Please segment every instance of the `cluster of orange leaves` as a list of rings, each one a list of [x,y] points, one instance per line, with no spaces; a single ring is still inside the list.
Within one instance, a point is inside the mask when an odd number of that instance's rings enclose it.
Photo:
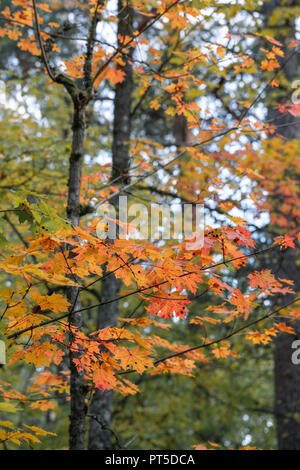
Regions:
[[[134,393],[139,389],[125,377],[128,370],[142,373],[147,369],[151,374],[170,372],[191,375],[196,362],[209,360],[209,355],[197,350],[173,357],[162,362],[158,360],[157,349],[179,354],[186,349],[186,345],[172,344],[151,332],[151,326],[166,328],[171,326],[163,320],[176,317],[187,319],[188,305],[192,302],[186,292],[195,295],[200,287],[203,291],[209,290],[224,300],[221,305],[208,308],[208,312],[221,315],[222,321],[230,321],[236,318],[247,319],[261,294],[272,295],[279,292],[285,294],[292,291],[287,280],[276,280],[270,270],[256,271],[249,275],[249,287],[253,291],[245,295],[237,288],[233,288],[222,279],[217,269],[224,263],[214,263],[214,255],[234,252],[236,257],[243,257],[243,252],[237,249],[233,250],[233,245],[255,247],[250,234],[244,227],[223,227],[220,231],[208,230],[204,239],[204,246],[193,252],[184,250],[184,243],[175,250],[170,247],[159,249],[149,241],[116,240],[112,245],[95,237],[95,224],[88,229],[74,228],[51,234],[43,232],[31,239],[29,248],[17,250],[1,262],[0,268],[15,278],[19,290],[8,288],[2,290],[2,296],[7,306],[4,316],[8,343],[11,347],[10,363],[20,360],[34,364],[35,368],[48,367],[53,363],[58,365],[68,350],[81,352],[76,361],[77,370],[83,370],[88,381],[95,387],[102,389],[115,389],[125,394]],[[142,317],[120,319],[121,326],[111,326],[102,330],[86,333],[70,326],[66,319],[72,307],[60,293],[45,294],[45,287],[72,285],[87,291],[92,276],[92,284],[103,275],[102,268],[106,262],[106,269],[122,280],[126,289],[121,292],[120,299],[138,295],[145,304],[147,315]],[[232,354],[229,343],[224,342],[211,350],[218,359]],[[196,317],[191,322],[201,324],[205,322],[215,324],[220,321],[209,314]],[[15,334],[20,334],[27,347],[14,343]],[[234,264],[237,260],[228,258],[225,264]],[[72,246],[72,257],[66,247]],[[277,330],[284,328],[277,324]]]

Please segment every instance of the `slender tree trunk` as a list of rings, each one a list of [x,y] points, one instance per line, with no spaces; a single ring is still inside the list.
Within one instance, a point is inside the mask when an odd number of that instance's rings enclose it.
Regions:
[[[100,422],[104,422],[108,428],[110,427],[112,414],[112,396],[113,392],[109,390],[103,391],[97,389],[94,394],[92,403],[89,412],[90,415],[97,417]],[[89,449],[94,450],[109,450],[113,448],[112,443],[112,433],[108,430],[104,430],[96,419],[92,418],[90,422],[89,433]],[[97,329],[102,329],[116,324],[119,312],[119,306],[117,301],[106,306],[105,311],[102,306],[99,308],[97,322]],[[121,284],[122,283],[111,274],[102,281],[101,296],[101,302],[118,297]]]
[[[129,182],[128,172],[130,163],[129,156],[129,141],[131,133],[131,111],[133,84],[132,67],[131,62],[132,49],[129,54],[123,57],[125,64],[123,68],[125,75],[124,80],[116,86],[116,90],[114,104],[114,120],[113,133],[112,156],[112,179],[118,178],[117,183],[124,184]],[[127,6],[125,1],[119,0],[118,5],[119,13],[118,36],[132,36],[132,10]]]
[[[84,67],[84,90],[80,90],[76,87],[75,83],[64,76],[57,77],[56,81],[63,83],[72,98],[74,106],[73,121],[72,131],[73,130],[72,148],[69,167],[68,194],[67,215],[73,226],[78,226],[80,221],[80,198],[82,167],[84,152],[84,146],[86,127],[86,109],[91,97],[93,84],[92,73],[92,65],[97,25],[99,20],[99,7],[103,4],[103,0],[97,0],[91,22],[86,47],[86,51]],[[86,415],[87,409],[85,401],[85,390],[83,373],[79,372],[76,367],[74,360],[80,358],[81,352],[72,349],[72,345],[75,339],[71,330],[69,343],[70,347],[69,360],[70,358],[70,389],[71,401],[70,412],[69,445],[70,450],[84,450],[85,445],[86,423]],[[67,297],[70,303],[69,322],[70,326],[80,330],[82,327],[82,316],[78,311],[81,307],[80,292],[78,287],[67,287]],[[72,273],[69,274],[74,277]]]
[[[295,339],[300,339],[300,321],[292,322],[286,321],[286,324],[294,328],[296,332],[296,336],[285,333],[279,334],[275,340],[274,363],[275,385],[275,411],[277,431],[278,450],[300,450],[300,372],[299,365],[292,364],[292,344]],[[268,120],[277,127],[277,133],[288,140],[295,139],[300,139],[300,120],[289,114],[283,114],[269,105],[268,112]],[[296,252],[290,248],[280,254],[275,262],[274,271],[278,277],[291,279],[295,282],[294,290],[299,292],[300,284],[300,278],[299,265],[297,266]],[[284,66],[283,73],[290,86],[299,75],[299,62],[295,53]],[[280,17],[278,29],[285,28],[287,34],[275,38],[286,45],[295,37],[295,27],[294,18],[286,20]],[[264,4],[265,26],[269,26],[272,15],[277,8],[283,6],[282,0],[273,0]],[[284,90],[276,100],[285,103],[291,100],[292,89]],[[284,6],[287,8],[298,5],[294,0],[288,0]],[[284,304],[292,300],[293,295],[289,294],[280,300]],[[292,52],[286,46],[286,56],[282,61],[282,65]],[[275,196],[273,203],[280,213],[280,205]],[[298,153],[294,158],[300,158],[300,145]],[[294,180],[296,175],[291,175]]]
[[[80,199],[81,177],[85,132],[85,120],[86,106],[79,103],[74,105],[72,149],[69,166],[68,196],[67,213],[69,219],[74,226],[79,225],[80,213]],[[70,364],[70,389],[71,403],[69,435],[69,444],[70,450],[83,450],[85,439],[85,417],[86,411],[85,402],[85,398],[83,390],[83,379],[82,374],[78,372],[73,360],[79,357],[80,353],[72,351],[72,346],[69,354]],[[81,313],[72,313],[80,309],[81,305],[79,292],[77,287],[67,287],[67,297],[71,305],[70,309],[69,320],[70,325],[80,329],[82,325]],[[74,339],[70,333],[70,345],[71,347]]]
[[[131,52],[126,56],[124,55],[125,66],[121,69],[125,72],[125,77],[123,81],[116,86],[114,105],[113,141],[112,148],[112,180],[116,180],[116,184],[126,184],[129,180],[128,174],[130,161],[129,160],[129,142],[131,131],[131,109],[133,84],[132,67],[130,62]],[[99,422],[104,422],[107,428],[111,428],[112,406],[113,391],[106,391],[96,390],[89,413],[96,418],[91,418],[89,430],[89,449],[98,450],[109,449],[113,449],[112,434],[109,430],[103,430]],[[127,2],[119,0],[118,5],[119,16],[118,35],[123,36],[128,36],[132,35],[132,11]],[[104,307],[101,307],[98,312],[97,328],[102,329],[108,326],[114,326],[117,322],[119,311],[119,306],[117,301]],[[109,274],[102,282],[101,287],[101,302],[118,297],[121,285],[120,280],[116,278],[113,274]],[[117,200],[111,202],[117,205]]]

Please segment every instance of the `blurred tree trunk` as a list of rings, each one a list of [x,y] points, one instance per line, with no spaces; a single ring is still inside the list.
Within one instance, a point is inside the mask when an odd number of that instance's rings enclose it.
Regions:
[[[275,411],[277,431],[278,450],[300,450],[300,366],[292,363],[292,344],[295,339],[300,339],[300,321],[291,323],[285,319],[286,324],[292,326],[296,332],[296,337],[286,333],[280,333],[275,340],[274,364],[275,384]],[[276,25],[279,34],[274,37],[285,45],[285,58],[281,60],[282,72],[289,85],[289,89],[281,90],[280,96],[273,97],[272,102],[290,102],[292,93],[292,82],[300,76],[299,64],[297,54],[293,54],[293,50],[286,48],[291,40],[295,39],[295,19],[292,15],[286,17],[282,14],[277,18]],[[300,119],[295,117],[288,113],[283,114],[269,104],[268,109],[268,121],[277,127],[277,133],[287,140],[300,139]],[[281,251],[274,264],[274,271],[278,277],[292,279],[295,283],[294,290],[299,292],[300,284],[299,264],[296,259],[297,253],[289,247],[286,251]],[[270,21],[275,10],[282,8],[284,13],[286,9],[297,6],[298,2],[294,0],[289,0],[285,3],[281,0],[272,0],[264,4],[263,10],[265,17],[265,28],[274,27],[274,22]],[[282,305],[294,299],[292,294],[286,294],[281,300]],[[280,213],[280,202],[274,194],[273,204]],[[300,158],[300,145],[299,151],[295,158]],[[291,175],[294,180],[296,175]],[[292,57],[287,61],[288,56]]]
[[[125,76],[124,81],[116,85],[114,104],[114,117],[113,132],[112,155],[112,179],[116,184],[121,185],[128,183],[129,179],[128,173],[130,164],[129,155],[129,142],[131,131],[131,110],[133,83],[132,68],[130,60],[132,51],[127,55],[122,55],[126,65],[121,69],[125,72]],[[111,425],[113,391],[102,391],[97,389],[94,394],[89,413],[95,418],[91,418],[89,430],[89,449],[98,450],[109,449],[113,449],[112,434],[108,429]],[[98,309],[97,328],[102,329],[116,324],[119,314],[119,306],[118,302],[114,302]],[[118,28],[118,36],[132,35],[132,11],[127,2],[120,0],[118,2],[119,19]],[[106,277],[102,281],[100,294],[101,302],[118,297],[121,285],[121,281],[112,274],[105,273]],[[116,214],[117,212],[117,200],[110,201],[116,205]],[[100,422],[105,424],[106,429],[102,429]],[[118,40],[120,46],[120,39]]]

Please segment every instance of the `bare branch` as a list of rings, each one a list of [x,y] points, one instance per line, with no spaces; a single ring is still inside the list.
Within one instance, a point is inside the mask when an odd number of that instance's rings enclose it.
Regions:
[[[35,20],[37,37],[39,43],[42,55],[42,58],[48,74],[51,79],[55,82],[56,80],[51,70],[51,68],[48,62],[43,43],[41,36],[40,25],[39,25],[37,9],[35,0],[32,0],[32,2]]]
[[[87,90],[92,86],[93,82],[91,74],[92,74],[92,68],[93,54],[95,41],[95,37],[97,26],[99,20],[98,17],[98,11],[99,7],[103,2],[103,0],[98,0],[96,5],[91,24],[89,34],[87,41],[87,50],[84,65],[84,81]]]
[[[157,173],[160,169],[164,169],[168,167],[168,166],[172,164],[185,154],[186,149],[184,149],[168,162],[163,165],[161,165],[157,168],[143,175],[139,176],[137,180],[124,186],[117,192],[113,193],[99,202],[98,207],[113,198],[114,198],[126,190],[131,188],[142,181],[151,176]],[[225,131],[215,135],[203,141],[188,146],[191,147],[196,148],[207,143],[211,142],[218,137],[222,137],[238,129],[238,127],[231,127]]]
[[[253,321],[248,323],[245,325],[218,339],[213,341],[192,347],[180,352],[169,355],[154,362],[154,365],[157,365],[166,361],[171,358],[178,357],[190,352],[217,344],[234,336],[244,330],[262,321],[267,319],[289,306],[299,301],[300,301],[300,296],[292,301],[265,315]]]
[[[117,446],[119,449],[123,449],[124,447],[121,443],[120,439],[117,433],[107,425],[107,424],[103,419],[102,417],[98,415],[88,414],[86,416],[91,418],[95,420],[101,427],[103,430],[108,431],[113,435],[116,441]]]

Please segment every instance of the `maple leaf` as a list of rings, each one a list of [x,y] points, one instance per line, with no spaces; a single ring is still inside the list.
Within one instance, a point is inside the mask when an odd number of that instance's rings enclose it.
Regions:
[[[70,304],[67,299],[64,298],[62,294],[58,294],[54,293],[50,295],[41,295],[39,292],[35,291],[36,292],[31,292],[31,296],[34,301],[40,306],[42,310],[49,310],[55,313],[67,312],[70,305]]]
[[[183,277],[179,277],[175,279],[174,278],[173,284],[175,288],[179,290],[183,287],[187,289],[192,293],[195,294],[199,285],[203,283],[204,282],[202,278],[199,274],[195,273],[192,273],[187,276]]]
[[[285,324],[287,323],[282,322],[280,323],[276,323],[275,326],[279,331],[285,332],[291,334],[295,334],[295,329],[289,326]]]
[[[18,43],[19,48],[25,51],[29,51],[31,54],[36,55],[40,55],[40,51],[36,46],[35,42],[33,42],[28,39],[21,39]]]
[[[8,421],[0,421],[0,426],[10,429],[13,429],[14,428],[14,424],[12,422]]]
[[[56,405],[55,403],[47,400],[38,400],[28,405],[33,409],[38,409],[42,411],[52,410],[55,409]]]
[[[255,247],[255,245],[254,241],[251,236],[251,234],[245,227],[237,226],[236,230],[230,227],[222,227],[222,232],[228,239],[232,240],[239,245],[240,245],[244,244],[247,248],[251,247]]]
[[[149,351],[143,350],[137,346],[131,349],[125,347],[121,347],[116,350],[115,354],[115,358],[119,360],[120,364],[124,370],[134,368],[137,372],[142,373],[147,368],[153,366],[153,360],[149,356]]]
[[[290,248],[295,248],[294,239],[295,238],[287,234],[283,235],[285,236],[279,236],[275,238],[274,239],[274,245],[279,245],[283,248],[292,247]]]
[[[189,299],[183,296],[182,300],[177,298],[173,299],[171,294],[167,293],[164,291],[160,291],[160,294],[157,295],[158,298],[154,298],[151,301],[147,309],[150,315],[156,315],[163,318],[169,318],[173,316],[176,316],[180,318],[185,318],[187,313],[187,305],[191,303]],[[163,298],[159,298],[160,296]]]
[[[44,371],[40,373],[38,377],[34,380],[34,385],[26,390],[29,390],[27,391],[39,389],[41,387],[47,386],[51,387],[55,386],[57,388],[63,384],[63,382],[62,377],[53,374],[48,370],[44,370]]]
[[[265,330],[261,332],[259,331],[249,332],[246,336],[247,339],[252,341],[254,345],[255,344],[265,344],[269,343],[272,339],[272,336],[276,336],[278,332],[277,332],[275,328],[271,328]]]
[[[55,433],[46,431],[36,426],[31,426],[24,424],[24,428],[25,427],[29,429],[35,433],[35,434],[43,436],[49,435],[56,436],[56,434]]]
[[[279,68],[280,66],[280,65],[277,60],[273,59],[274,60],[266,60],[262,61],[261,68],[263,70],[273,71],[275,68]]]
[[[221,59],[225,57],[226,53],[226,51],[224,47],[220,46],[218,46],[216,51],[218,55]]]
[[[248,275],[248,277],[250,281],[249,283],[252,288],[256,288],[259,287],[264,291],[268,289],[277,284],[277,282],[274,276],[269,269],[266,269],[259,272],[260,271],[255,271],[252,273]]]
[[[0,402],[0,411],[5,412],[13,413],[17,412],[17,408],[13,404],[4,402]]]
[[[238,311],[241,313],[245,313],[245,319],[247,319],[251,311],[251,307],[253,304],[253,300],[255,296],[251,294],[245,295],[243,295],[239,289],[235,289],[232,296],[231,297],[230,302],[231,304],[236,306]]]
[[[117,384],[117,380],[115,376],[114,370],[110,364],[106,363],[102,363],[101,365],[94,368],[93,373],[93,382],[97,388],[101,389],[99,390],[113,389],[115,388]]]
[[[113,84],[115,85],[124,81],[125,73],[121,68],[117,67],[109,66],[108,68],[107,66],[103,73],[99,75],[99,76],[95,81],[95,87],[97,88],[102,80],[107,79]]]
[[[218,348],[213,348],[212,351],[215,356],[217,359],[224,358],[228,357],[230,354],[231,353],[228,347],[216,347]]]
[[[53,360],[58,365],[62,358],[63,352],[62,350],[60,355],[59,350],[55,345],[50,343],[49,341],[46,341],[42,343],[36,343],[27,348],[25,351],[18,351],[12,356],[10,360],[10,365],[21,358],[27,363],[32,363],[38,368],[42,366],[46,367],[50,365]]]
[[[208,284],[211,290],[216,294],[222,296],[223,294],[224,289],[226,289],[229,291],[233,292],[234,290],[225,282],[220,279],[219,278],[217,275],[215,275],[208,280]]]

